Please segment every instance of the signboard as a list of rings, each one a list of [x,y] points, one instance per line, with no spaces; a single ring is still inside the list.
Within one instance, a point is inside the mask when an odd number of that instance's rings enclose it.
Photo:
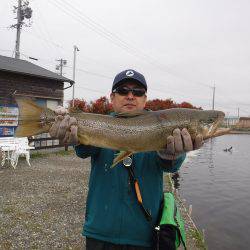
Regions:
[[[15,128],[17,127],[8,127],[0,126],[0,137],[11,136],[13,136],[15,131]]]
[[[14,134],[15,129],[18,125],[18,107],[13,105],[11,106],[0,106],[0,137],[7,136],[13,136]]]

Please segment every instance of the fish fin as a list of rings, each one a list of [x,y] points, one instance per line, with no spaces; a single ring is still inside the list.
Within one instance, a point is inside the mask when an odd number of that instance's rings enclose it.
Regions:
[[[49,125],[46,125],[42,123],[41,117],[42,113],[49,109],[41,107],[31,100],[27,98],[17,97],[16,100],[19,109],[18,126],[16,130],[15,131],[15,136],[18,137],[22,137],[31,136],[39,134],[48,132],[50,127]],[[52,110],[49,111],[53,112]]]
[[[120,151],[117,155],[113,161],[113,165],[112,163],[111,168],[112,168],[124,159],[131,155],[132,155],[133,152],[129,151]]]
[[[130,113],[124,112],[119,113],[115,114],[115,117],[123,118],[130,117],[134,117],[142,115],[148,113],[148,111],[144,110],[142,111],[138,111]]]

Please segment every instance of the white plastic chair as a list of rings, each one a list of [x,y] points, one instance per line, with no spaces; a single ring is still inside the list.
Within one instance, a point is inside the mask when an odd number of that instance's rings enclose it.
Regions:
[[[6,160],[6,156],[5,152],[2,148],[1,146],[0,149],[0,156],[1,166],[4,166]]]
[[[19,156],[25,156],[26,158],[26,160],[29,166],[31,166],[30,161],[30,149],[34,149],[34,147],[30,147],[28,143],[28,138],[26,137],[22,137],[20,138],[14,138],[16,139],[16,143],[15,150],[12,151],[11,160],[11,166],[12,164],[13,168],[17,168],[16,167],[18,163]]]
[[[11,164],[14,169],[15,169],[18,163],[19,156],[25,156],[26,158],[26,160],[29,166],[31,166],[30,161],[30,153],[29,149],[27,149],[23,147],[21,146],[23,145],[17,145],[17,147],[13,152],[12,150],[11,160]]]

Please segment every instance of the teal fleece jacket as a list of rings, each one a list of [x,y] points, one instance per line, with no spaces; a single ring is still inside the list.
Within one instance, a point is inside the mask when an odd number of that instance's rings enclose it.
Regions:
[[[91,169],[89,181],[89,190],[87,199],[85,219],[83,230],[83,235],[92,238],[117,244],[124,244],[150,247],[152,244],[152,225],[146,219],[137,201],[134,189],[134,185],[130,183],[130,179],[128,174],[128,170],[120,163],[113,168],[110,168],[113,162],[114,156],[117,152],[110,149],[99,148],[91,146],[79,145],[74,147],[78,157],[84,158],[91,157]],[[161,201],[163,197],[163,172],[176,172],[180,167],[185,158],[185,154],[180,156],[177,160],[173,161],[165,160],[161,159],[156,152],[145,152],[141,153],[137,153],[133,155],[133,164],[135,176],[138,179],[143,199],[144,206],[151,212],[153,226],[156,222]]]

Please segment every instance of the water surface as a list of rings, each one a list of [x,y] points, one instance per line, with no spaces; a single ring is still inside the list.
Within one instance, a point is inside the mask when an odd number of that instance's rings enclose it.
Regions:
[[[193,205],[193,211],[192,216],[197,226],[201,229],[205,229],[205,238],[209,249],[217,250],[225,249],[229,250],[234,249],[250,249],[250,237],[249,233],[250,223],[250,135],[226,135],[209,141],[199,150],[188,156],[180,171],[179,183],[178,183],[181,196],[187,200],[187,203]],[[225,152],[224,149],[228,148],[232,146],[232,152]]]

